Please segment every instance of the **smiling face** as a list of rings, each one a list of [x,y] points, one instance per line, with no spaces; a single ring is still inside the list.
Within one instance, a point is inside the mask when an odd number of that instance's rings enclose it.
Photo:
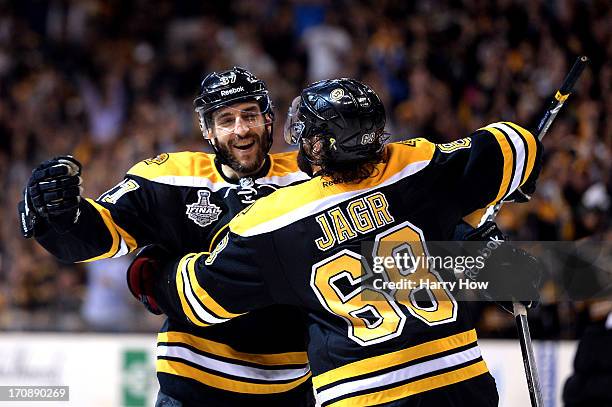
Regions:
[[[226,174],[232,178],[236,175],[240,177],[251,175],[259,170],[264,164],[268,132],[268,121],[261,113],[259,105],[255,102],[242,102],[218,109],[212,115],[212,140],[219,154],[223,156],[229,168]]]

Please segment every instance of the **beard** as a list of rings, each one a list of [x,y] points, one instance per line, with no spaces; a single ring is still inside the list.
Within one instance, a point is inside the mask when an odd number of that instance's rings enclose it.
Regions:
[[[297,161],[298,167],[302,172],[306,173],[309,177],[313,177],[313,170],[311,162],[310,162],[305,153],[302,146],[301,145],[297,156]]]
[[[249,132],[244,138],[252,138],[256,148],[256,152],[253,157],[248,160],[239,160],[232,151],[235,140],[232,140],[227,144],[216,143],[216,154],[219,156],[221,163],[228,165],[234,171],[242,175],[248,175],[254,173],[260,169],[265,159],[267,152],[263,141],[268,139],[267,130],[265,130],[263,135],[259,135],[253,132]]]

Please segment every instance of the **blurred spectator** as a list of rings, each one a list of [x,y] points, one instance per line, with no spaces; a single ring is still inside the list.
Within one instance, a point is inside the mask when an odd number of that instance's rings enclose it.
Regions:
[[[606,309],[609,313],[599,317],[585,332],[580,340],[574,362],[574,372],[565,383],[563,391],[563,397],[564,405],[568,407],[607,406],[612,404],[612,394],[609,389],[612,384],[612,357],[609,351],[609,345],[612,341],[612,303],[608,302],[599,305]]]
[[[104,260],[87,264],[87,283],[81,311],[89,329],[97,331],[114,331],[118,332],[129,330],[135,319],[131,311],[133,302],[126,285],[126,270],[130,263],[130,256],[121,258]]]
[[[81,91],[81,95],[88,118],[90,135],[93,142],[97,144],[106,144],[112,142],[118,137],[123,123],[125,104],[125,92],[123,85],[121,76],[117,73],[107,73],[102,79],[101,89],[99,89],[88,79],[83,79],[80,84]]]
[[[328,12],[324,23],[313,26],[305,30],[302,34],[301,40],[306,48],[308,57],[308,65],[307,76],[308,82],[313,82],[324,79],[337,77],[346,76],[345,71],[349,65],[346,63],[351,51],[351,41],[350,37],[344,28],[338,26],[335,21],[335,16],[332,12]]]

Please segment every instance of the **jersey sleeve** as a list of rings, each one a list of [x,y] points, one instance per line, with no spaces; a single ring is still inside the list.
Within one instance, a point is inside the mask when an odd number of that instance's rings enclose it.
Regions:
[[[202,327],[224,322],[255,309],[264,307],[274,303],[268,292],[261,273],[261,265],[257,260],[257,252],[247,244],[245,239],[229,231],[211,253],[191,253],[165,266],[163,271],[164,277],[156,281],[155,296],[165,313],[172,318],[178,318],[191,324]]]
[[[459,203],[461,216],[467,216],[478,210],[486,208],[499,202],[530,180],[534,180],[538,175],[539,167],[537,163],[541,155],[541,144],[535,136],[525,129],[513,123],[507,122],[497,122],[479,129],[467,138],[450,143],[437,145],[433,158],[433,165],[445,178],[439,183],[451,193],[449,198]]]
[[[152,237],[156,236],[155,229],[155,220],[151,209],[155,204],[156,195],[151,181],[141,177],[128,173],[125,179],[95,200],[88,198],[80,200],[78,220],[69,231],[60,234],[51,227],[47,227],[40,233],[35,236],[38,242],[50,252],[61,260],[68,262],[86,262],[109,258],[119,257],[147,244],[152,243]]]

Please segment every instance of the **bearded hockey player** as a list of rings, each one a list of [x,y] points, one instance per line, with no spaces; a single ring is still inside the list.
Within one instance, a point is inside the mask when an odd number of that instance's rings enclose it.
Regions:
[[[82,199],[79,193],[81,166],[72,156],[58,157],[43,163],[33,171],[20,207],[22,231],[26,237],[33,235],[40,244],[61,260],[71,262],[92,261],[124,255],[146,245],[159,245],[146,251],[131,265],[128,275],[131,290],[139,299],[144,288],[137,284],[166,250],[181,253],[212,247],[232,217],[259,198],[279,188],[309,178],[297,169],[295,153],[268,154],[272,143],[273,110],[265,83],[241,67],[221,72],[214,72],[205,77],[194,103],[203,133],[216,154],[197,152],[165,153],[139,163],[129,170],[124,180],[97,199]],[[304,329],[298,313],[288,307],[274,306],[240,317],[213,306],[208,315],[215,323],[237,316],[229,323],[204,329],[168,319],[158,335],[157,372],[160,385],[159,406],[240,406],[244,405],[295,406],[313,405],[311,375],[305,351]],[[161,313],[152,301],[147,304],[150,311]]]

